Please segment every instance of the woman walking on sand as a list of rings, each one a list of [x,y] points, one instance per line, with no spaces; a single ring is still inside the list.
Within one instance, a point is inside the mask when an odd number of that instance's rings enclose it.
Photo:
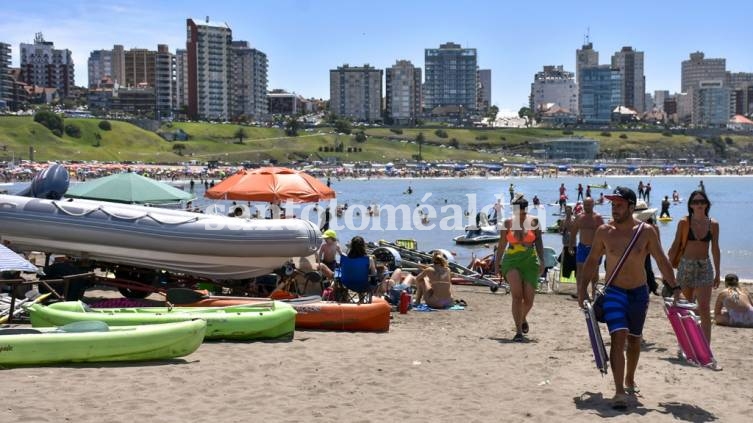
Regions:
[[[674,256],[673,252],[684,247],[677,270],[677,282],[682,288],[683,297],[691,301],[696,300],[698,304],[697,311],[701,319],[701,326],[710,345],[711,337],[710,301],[713,288],[717,288],[720,283],[719,223],[708,216],[711,204],[705,192],[698,190],[691,193],[688,202],[688,216],[682,218],[678,224],[675,238],[670,251],[670,257]],[[709,249],[713,260],[713,266],[709,254]]]
[[[513,341],[518,342],[523,342],[529,330],[527,316],[533,306],[534,297],[538,286],[540,276],[543,272],[543,246],[539,222],[537,218],[527,215],[528,202],[522,194],[517,194],[512,202],[513,210],[512,218],[505,220],[501,234],[495,258],[495,263],[499,263],[500,276],[509,283],[512,297],[512,304],[511,308],[516,331]]]

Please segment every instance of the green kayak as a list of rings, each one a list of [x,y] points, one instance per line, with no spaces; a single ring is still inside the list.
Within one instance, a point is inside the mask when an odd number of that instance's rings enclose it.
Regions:
[[[221,339],[244,340],[269,339],[284,337],[293,337],[296,311],[291,305],[271,300],[269,303],[218,308],[164,307],[97,309],[93,309],[79,301],[54,303],[48,306],[35,304],[28,308],[33,327],[61,326],[75,321],[94,320],[103,321],[112,326],[137,325],[182,321],[199,318],[207,321],[205,339]]]
[[[202,343],[207,323],[199,318],[181,322],[136,326],[109,327],[106,323],[99,321],[91,321],[77,322],[56,328],[18,328],[0,329],[0,365],[22,365],[81,362],[134,361],[168,359],[187,355],[195,351]]]

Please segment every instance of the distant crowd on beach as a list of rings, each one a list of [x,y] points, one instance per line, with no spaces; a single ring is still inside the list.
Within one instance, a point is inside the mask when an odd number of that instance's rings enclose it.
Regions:
[[[392,166],[388,168],[383,165],[372,164],[366,167],[360,167],[341,165],[300,169],[315,177],[332,177],[340,179],[355,178],[440,178],[463,177],[527,177],[555,178],[561,176],[596,177],[624,175],[667,176],[678,175],[699,176],[708,175],[731,176],[753,175],[753,166],[719,166],[700,168],[694,166],[682,167],[670,165],[663,167],[630,167],[605,165],[597,169],[593,167],[568,167],[566,171],[555,167],[539,167],[532,165],[509,164],[498,169],[483,165],[473,165],[465,167],[427,166],[421,169],[415,166]],[[221,180],[240,170],[243,166],[223,166],[209,169],[203,166],[108,164],[67,165],[71,173],[71,180],[83,181],[90,178],[97,178],[126,171],[130,171],[159,180],[169,180],[210,179]],[[37,171],[45,168],[46,164],[31,163],[11,168],[0,169],[0,179],[6,183],[29,181]]]

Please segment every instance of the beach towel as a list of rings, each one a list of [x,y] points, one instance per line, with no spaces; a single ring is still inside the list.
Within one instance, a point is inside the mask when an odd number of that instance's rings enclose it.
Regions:
[[[438,309],[432,308],[427,305],[422,303],[413,307],[414,312],[415,311],[426,312],[436,311],[451,310],[464,310],[465,308],[464,306],[457,304],[456,304],[449,308],[443,309]]]

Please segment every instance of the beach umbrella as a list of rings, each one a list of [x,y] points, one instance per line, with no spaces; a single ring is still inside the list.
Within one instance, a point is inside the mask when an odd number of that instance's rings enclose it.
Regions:
[[[10,271],[15,272],[15,271],[28,272],[43,274],[43,271],[30,262],[5,246],[0,244],[0,272]]]
[[[183,200],[191,200],[195,198],[194,194],[183,191],[168,184],[130,172],[112,175],[72,186],[65,195],[65,197],[97,200],[120,203],[133,204],[162,204],[177,203]]]
[[[212,199],[271,202],[316,202],[335,198],[336,192],[317,179],[306,173],[288,168],[278,167],[264,167],[250,170],[242,169],[205,192],[205,197]]]

